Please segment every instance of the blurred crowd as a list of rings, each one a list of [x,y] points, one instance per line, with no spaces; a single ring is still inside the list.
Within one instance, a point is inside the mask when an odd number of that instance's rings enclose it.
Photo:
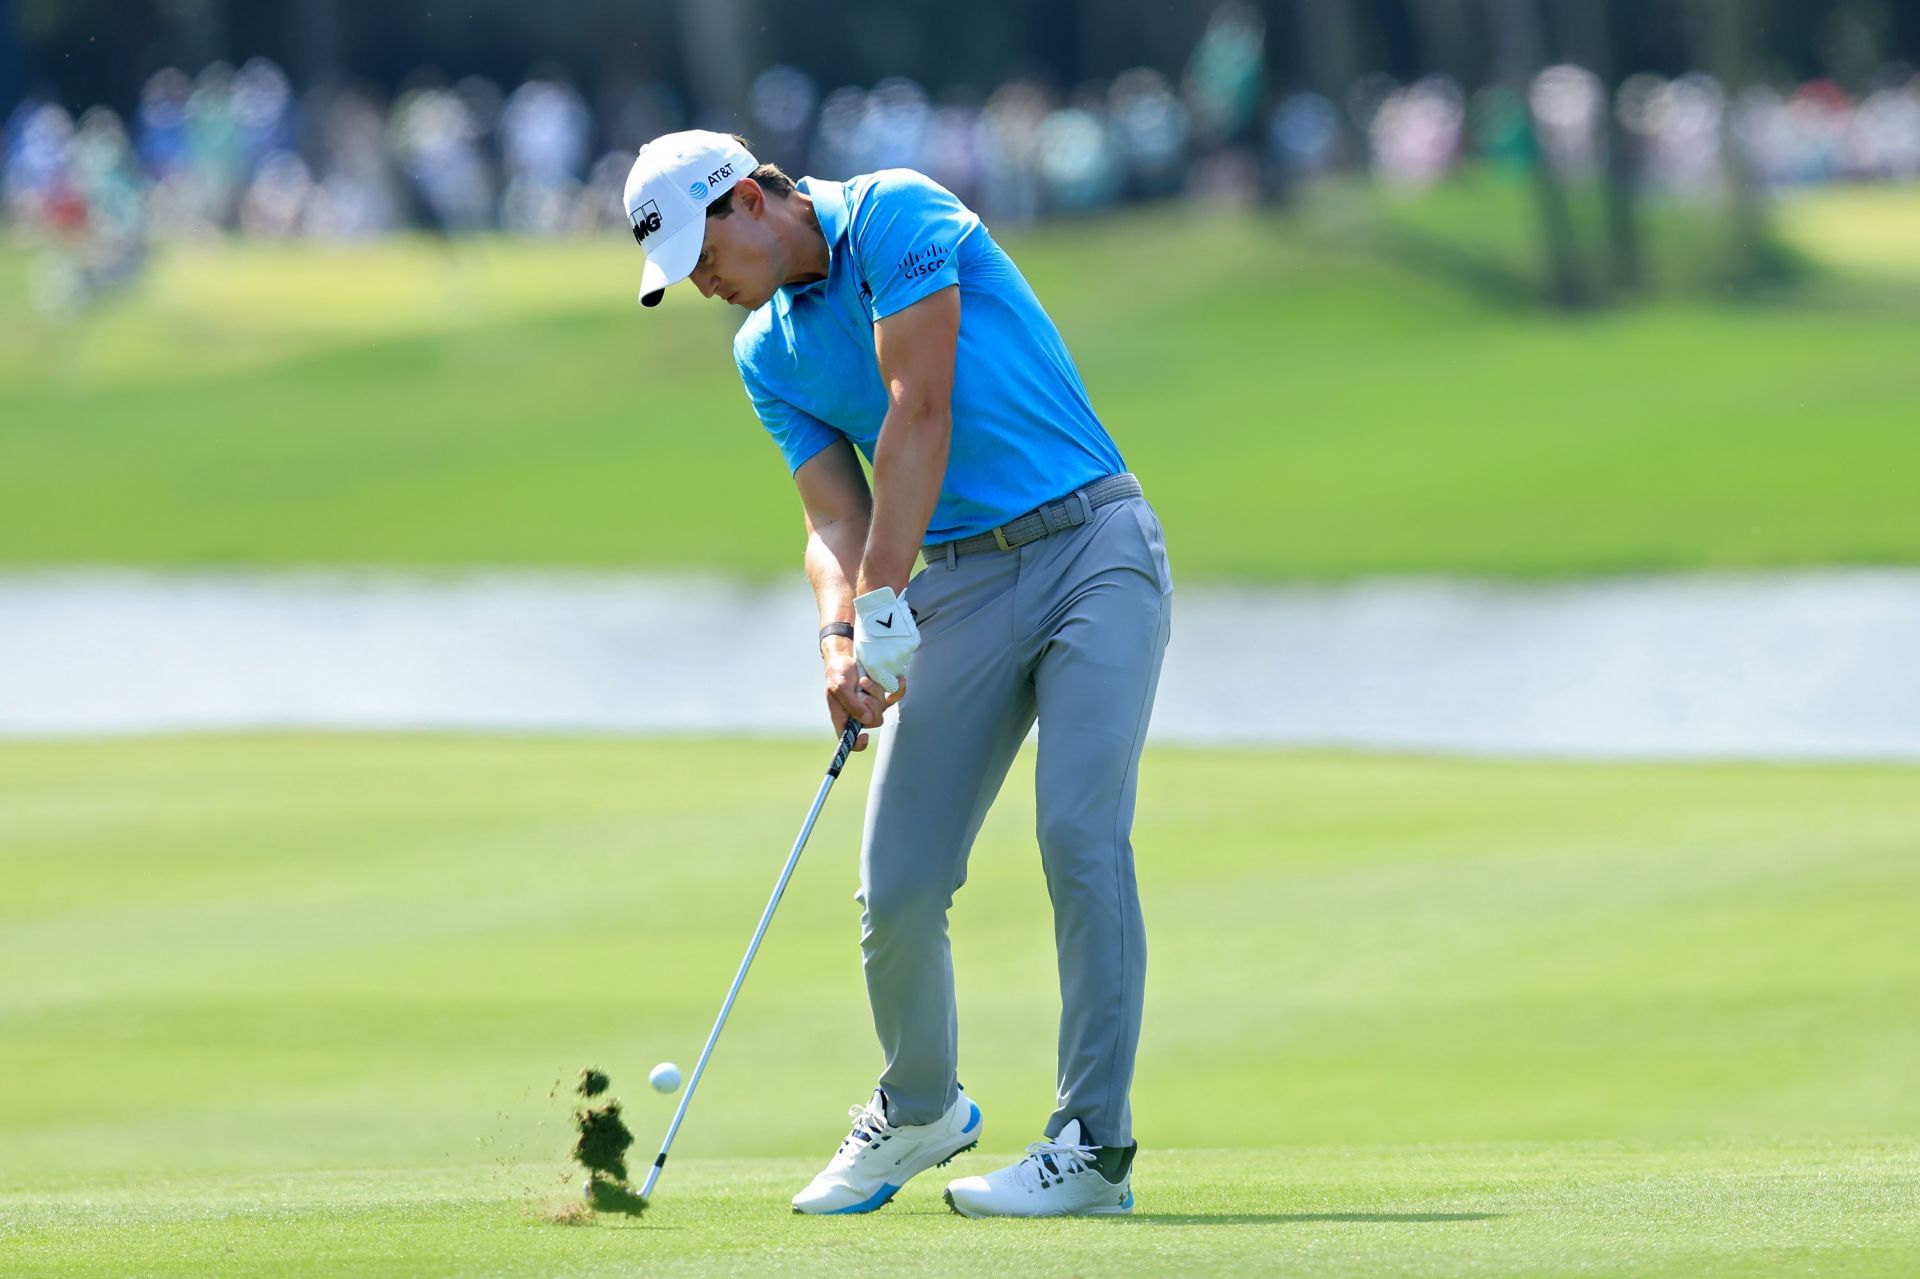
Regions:
[[[759,155],[798,172],[840,176],[898,164],[925,170],[995,220],[1021,220],[1173,195],[1248,201],[1301,180],[1357,170],[1398,186],[1435,183],[1468,159],[1526,166],[1539,153],[1573,176],[1597,171],[1612,146],[1628,147],[1636,170],[1654,189],[1705,195],[1725,184],[1727,143],[1740,147],[1754,176],[1771,185],[1920,178],[1920,75],[1891,67],[1858,96],[1826,81],[1729,93],[1709,75],[1633,76],[1611,97],[1595,74],[1572,64],[1544,69],[1522,93],[1496,86],[1470,91],[1442,74],[1404,85],[1380,74],[1363,77],[1338,101],[1310,92],[1270,95],[1263,79],[1266,34],[1253,10],[1229,3],[1216,14],[1177,79],[1145,67],[1062,93],[1030,81],[1009,82],[978,101],[942,101],[908,79],[830,89],[795,67],[772,66],[753,79],[744,121],[696,120],[664,85],[639,83],[592,102],[561,73],[539,74],[511,89],[474,76],[451,84],[424,79],[389,102],[358,88],[298,91],[282,68],[262,59],[154,74],[130,120],[100,105],[75,113],[59,103],[27,101],[6,120],[0,178],[5,220],[69,247],[73,290],[97,289],[132,271],[149,241],[237,232],[250,236],[355,238],[420,226],[451,234],[495,229],[526,236],[587,234],[621,227],[620,188],[636,146],[653,135],[696,123],[745,131]]]
[[[1598,76],[1577,65],[1547,67],[1529,83],[1524,106],[1516,90],[1491,86],[1468,96],[1454,80],[1436,75],[1403,87],[1384,77],[1364,77],[1348,94],[1347,114],[1366,135],[1366,166],[1380,180],[1413,186],[1436,182],[1469,157],[1513,164],[1528,164],[1536,149],[1570,177],[1592,176],[1604,163],[1610,146],[1626,147],[1640,180],[1655,189],[1685,196],[1713,194],[1727,185],[1729,147],[1736,149],[1754,179],[1769,188],[1920,178],[1920,75],[1905,67],[1887,67],[1870,90],[1856,98],[1826,79],[1785,90],[1760,84],[1730,95],[1714,77],[1698,72],[1669,80],[1651,73],[1631,76],[1610,96]],[[1307,94],[1281,103],[1273,117],[1274,148],[1298,168],[1339,165],[1340,116],[1330,103]]]

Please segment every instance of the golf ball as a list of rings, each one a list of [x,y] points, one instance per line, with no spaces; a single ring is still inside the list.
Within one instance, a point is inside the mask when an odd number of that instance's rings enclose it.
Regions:
[[[649,1082],[654,1089],[662,1093],[674,1093],[681,1084],[681,1076],[679,1068],[671,1062],[664,1062],[655,1066],[649,1074]]]

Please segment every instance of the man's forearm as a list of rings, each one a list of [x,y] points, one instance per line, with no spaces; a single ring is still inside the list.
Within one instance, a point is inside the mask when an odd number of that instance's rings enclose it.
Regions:
[[[810,533],[805,560],[807,573],[815,591],[821,624],[850,621],[853,616],[852,600],[869,531],[869,520],[860,516],[817,527]]]
[[[910,411],[906,404],[896,401],[883,423],[874,457],[873,513],[855,583],[858,594],[886,586],[901,590],[907,583],[944,483],[951,435],[950,409]]]

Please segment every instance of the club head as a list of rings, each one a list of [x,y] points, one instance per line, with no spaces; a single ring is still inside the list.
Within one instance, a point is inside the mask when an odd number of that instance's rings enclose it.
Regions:
[[[615,1213],[632,1216],[640,1216],[648,1208],[649,1202],[646,1197],[637,1193],[625,1184],[596,1175],[588,1178],[584,1188],[588,1205],[596,1212]]]

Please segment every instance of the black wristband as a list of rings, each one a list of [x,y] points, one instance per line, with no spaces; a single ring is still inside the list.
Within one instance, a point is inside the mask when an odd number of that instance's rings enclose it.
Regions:
[[[834,621],[821,626],[819,633],[819,642],[823,642],[827,638],[831,636],[838,636],[852,640],[855,635],[854,629],[851,623],[840,621]]]

